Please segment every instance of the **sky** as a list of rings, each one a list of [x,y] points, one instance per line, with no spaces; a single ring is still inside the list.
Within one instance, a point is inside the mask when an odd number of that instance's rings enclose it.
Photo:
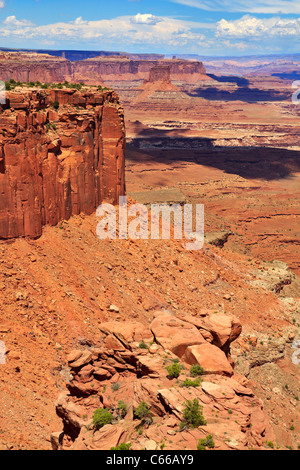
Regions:
[[[233,56],[300,53],[300,0],[129,0],[0,0],[0,47],[46,49],[67,49],[119,51],[137,53],[191,54],[211,56]]]

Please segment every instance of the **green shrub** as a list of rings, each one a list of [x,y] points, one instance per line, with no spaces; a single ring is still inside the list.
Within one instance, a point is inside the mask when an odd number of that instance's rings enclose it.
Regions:
[[[113,415],[106,409],[99,408],[94,412],[93,419],[93,424],[97,430],[101,428],[107,424],[111,424],[113,420]]]
[[[53,108],[57,110],[58,109],[60,105],[58,101],[54,101],[53,104]]]
[[[144,349],[148,349],[148,348],[147,344],[143,341],[141,341],[140,345],[139,343],[139,348]]]
[[[137,418],[143,420],[150,417],[151,415],[150,411],[150,407],[146,402],[142,401],[139,405],[137,409],[135,410],[134,415]]]
[[[200,376],[204,374],[204,370],[199,364],[195,364],[191,366],[190,371],[191,376],[194,377]]]
[[[111,389],[114,391],[116,391],[120,389],[120,384],[117,382],[115,382],[111,384]]]
[[[115,447],[111,447],[110,451],[111,450],[115,450],[119,451],[117,450],[124,451],[129,450],[131,446],[131,443],[121,443],[120,445]]]
[[[214,440],[212,435],[208,435],[205,439],[200,439],[198,442],[197,446],[197,450],[206,450],[206,446],[208,448],[214,448],[215,446]]]
[[[169,366],[166,368],[169,376],[171,378],[178,378],[181,372],[181,368],[180,364],[176,363],[173,363],[173,364]]]
[[[186,405],[186,407],[183,412],[183,420],[181,424],[181,428],[189,427],[194,428],[196,428],[202,425],[205,425],[206,423],[202,413],[203,408],[199,403],[198,399],[194,399],[193,401],[187,400]]]

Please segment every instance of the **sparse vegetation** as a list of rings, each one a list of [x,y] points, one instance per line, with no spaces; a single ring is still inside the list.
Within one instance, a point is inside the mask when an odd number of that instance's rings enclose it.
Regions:
[[[195,364],[191,366],[190,370],[190,374],[193,378],[194,377],[200,376],[204,374],[204,370],[199,364]]]
[[[150,406],[144,401],[142,401],[139,405],[137,409],[135,410],[134,415],[137,418],[143,421],[144,421],[150,418],[151,416],[150,410]]]
[[[126,416],[127,412],[127,406],[125,402],[121,400],[118,402],[118,406],[117,410],[118,416],[122,419]]]
[[[182,387],[196,387],[200,386],[201,382],[201,380],[199,379],[192,380],[188,378],[187,379],[186,379],[179,385]]]
[[[120,445],[115,447],[111,447],[110,451],[111,450],[115,450],[126,451],[130,449],[131,445],[131,443],[121,443]]]
[[[212,435],[208,435],[205,439],[200,439],[198,442],[197,446],[197,450],[206,450],[206,448],[213,448],[215,447],[215,443]]]
[[[115,382],[111,384],[111,389],[114,391],[118,391],[120,388],[120,384],[117,382]]]

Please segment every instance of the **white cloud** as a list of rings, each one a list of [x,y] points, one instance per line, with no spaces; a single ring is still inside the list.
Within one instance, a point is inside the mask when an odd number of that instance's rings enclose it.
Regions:
[[[79,25],[87,24],[88,22],[83,20],[81,16],[77,18],[74,22],[74,24]]]
[[[5,6],[5,2],[1,0],[0,3],[0,8],[4,8]]]
[[[33,26],[34,24],[32,22],[25,19],[21,20],[19,20],[14,16],[8,16],[3,22],[3,24],[9,26],[13,27],[20,26]]]
[[[289,37],[300,37],[300,18],[292,19],[282,19],[278,17],[260,19],[246,14],[244,17],[234,21],[228,21],[223,19],[217,23],[216,37],[237,38],[259,38],[276,37],[280,38]]]
[[[151,14],[142,14],[138,13],[136,16],[132,17],[130,21],[131,21],[132,24],[139,24],[154,25],[161,21],[159,18]]]
[[[4,20],[0,28],[0,36],[12,39],[20,39],[44,41],[51,41],[88,42],[103,47],[103,43],[107,48],[110,44],[122,51],[126,45],[140,45],[161,46],[161,44],[172,46],[182,47],[189,44],[193,48],[197,48],[205,39],[204,35],[198,31],[203,25],[195,22],[191,22],[164,17],[156,17],[150,14],[143,15],[139,14],[134,17],[128,16],[119,17],[108,20],[85,21],[82,17],[80,17],[71,22],[65,22],[43,25],[36,25],[24,20],[19,20],[14,16],[9,17]]]
[[[236,12],[258,13],[267,14],[296,14],[300,13],[300,4],[299,0],[262,0],[258,1],[254,0],[186,0],[171,0],[175,3],[185,5],[202,9],[207,11]]]

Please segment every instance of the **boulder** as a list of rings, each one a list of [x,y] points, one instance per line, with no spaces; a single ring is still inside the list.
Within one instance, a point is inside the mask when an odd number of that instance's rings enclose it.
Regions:
[[[202,344],[206,342],[202,335],[195,326],[190,323],[183,321],[167,312],[161,312],[153,321],[150,328],[154,335],[156,342],[162,346],[165,350],[169,350],[179,357],[183,356],[188,346]]]
[[[198,345],[188,346],[182,359],[189,364],[199,364],[204,370],[206,374],[218,374],[228,376],[233,376],[233,370],[223,351],[217,347],[206,342],[202,344]]]

